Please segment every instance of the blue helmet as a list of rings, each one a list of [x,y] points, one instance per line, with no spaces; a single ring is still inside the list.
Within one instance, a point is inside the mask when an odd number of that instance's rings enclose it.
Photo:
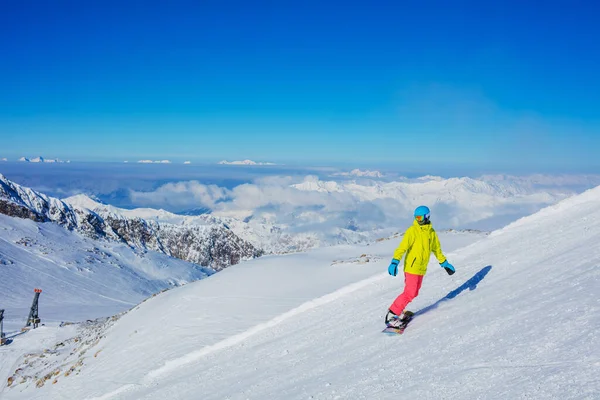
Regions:
[[[430,222],[430,210],[428,207],[424,206],[420,206],[415,209],[414,216],[417,221],[421,226]]]

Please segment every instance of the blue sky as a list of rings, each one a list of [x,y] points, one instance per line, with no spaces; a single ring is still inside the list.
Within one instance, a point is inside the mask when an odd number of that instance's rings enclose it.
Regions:
[[[209,161],[245,159],[270,162],[369,165],[402,163],[418,165],[439,164],[519,167],[525,170],[598,169],[597,152],[600,147],[600,48],[597,44],[600,28],[594,18],[600,10],[593,2],[482,2],[478,1],[380,2],[373,6],[362,2],[291,1],[222,2],[84,1],[30,1],[5,3],[0,31],[0,113],[1,157],[42,156],[86,160],[186,159]]]

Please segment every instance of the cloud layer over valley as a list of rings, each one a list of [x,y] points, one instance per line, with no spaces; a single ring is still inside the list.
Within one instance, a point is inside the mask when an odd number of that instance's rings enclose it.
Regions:
[[[131,202],[142,206],[174,210],[195,209],[209,210],[213,215],[282,225],[294,231],[327,230],[333,228],[343,228],[355,231],[365,231],[385,229],[399,229],[410,222],[413,209],[419,205],[425,204],[432,208],[432,218],[438,228],[473,228],[489,230],[500,227],[513,220],[574,194],[577,190],[567,183],[582,184],[582,178],[569,182],[564,176],[558,186],[552,184],[557,178],[534,177],[529,179],[505,176],[491,176],[474,179],[465,177],[445,179],[439,177],[403,178],[389,182],[369,179],[353,180],[323,180],[315,175],[299,176],[270,176],[256,179],[252,182],[238,185],[230,189],[214,185],[207,185],[195,180],[165,184],[152,191],[130,191]]]

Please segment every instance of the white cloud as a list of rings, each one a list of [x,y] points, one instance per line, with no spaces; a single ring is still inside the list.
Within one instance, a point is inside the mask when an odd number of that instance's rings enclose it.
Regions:
[[[227,198],[229,194],[229,190],[213,185],[206,185],[202,184],[197,181],[184,181],[186,182],[171,183],[165,184],[153,192],[130,191],[130,196],[133,203],[142,206],[169,208],[195,208],[202,207],[215,208],[217,202]]]
[[[296,231],[347,227],[358,231],[395,227],[402,228],[411,221],[414,208],[422,204],[428,205],[432,210],[432,218],[436,227],[455,228],[494,228],[553,203],[575,192],[559,188],[549,189],[538,189],[524,182],[508,180],[485,180],[466,178],[441,179],[434,177],[388,182],[372,181],[360,183],[353,182],[321,181],[318,177],[309,175],[304,177],[276,176],[266,177],[228,189],[213,185],[206,185],[193,181],[166,184],[152,192],[132,192],[131,197],[133,203],[147,206],[184,209],[188,208],[207,207],[216,215],[270,221]]]

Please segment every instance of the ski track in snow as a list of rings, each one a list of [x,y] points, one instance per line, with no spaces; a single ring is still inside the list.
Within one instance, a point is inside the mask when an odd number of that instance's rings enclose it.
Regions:
[[[255,335],[278,325],[305,312],[335,301],[345,296],[386,278],[388,273],[381,273],[358,282],[348,285],[333,292],[313,300],[304,303],[299,306],[264,323],[257,325],[252,328],[182,357],[168,361],[161,367],[152,371],[148,372],[140,384],[128,384],[99,397],[90,398],[89,400],[108,400],[120,394],[149,386],[155,383],[155,379],[162,377],[179,369],[197,361],[206,355],[234,346]]]

